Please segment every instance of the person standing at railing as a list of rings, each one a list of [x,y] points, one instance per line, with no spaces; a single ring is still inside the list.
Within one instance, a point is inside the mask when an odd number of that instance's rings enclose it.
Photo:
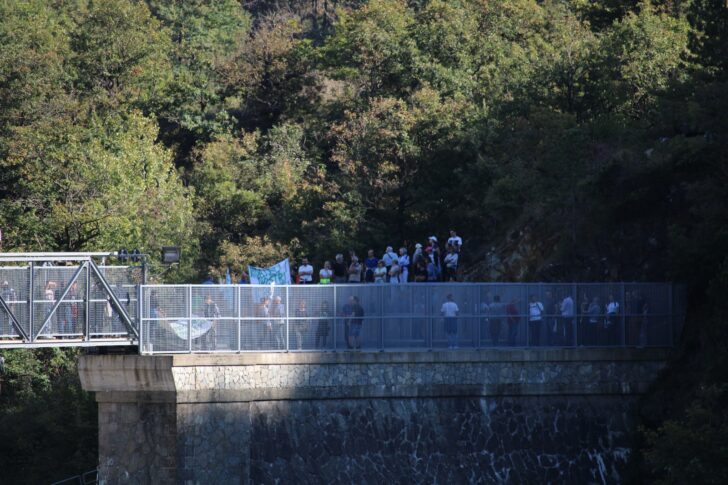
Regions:
[[[346,283],[348,280],[348,268],[344,261],[343,254],[337,254],[333,265],[334,283],[339,284]]]
[[[430,250],[428,253],[431,260],[434,264],[436,269],[437,276],[437,280],[439,280],[442,273],[441,262],[440,260],[441,256],[437,238],[435,235],[429,237],[428,242]]]
[[[328,300],[324,300],[321,304],[317,326],[315,344],[316,349],[327,349],[327,339],[330,331],[330,327],[331,309],[330,311]]]
[[[485,336],[489,329],[489,321],[490,307],[492,300],[491,293],[487,292],[483,297],[480,305],[479,312],[481,316],[479,324],[480,325],[479,332],[481,341],[478,343],[478,347],[482,346],[485,340]]]
[[[455,250],[453,246],[447,246],[447,253],[444,259],[445,268],[445,272],[444,277],[445,281],[453,282],[457,280],[457,271],[459,258],[459,254]]]
[[[204,341],[206,350],[216,350],[217,336],[217,329],[218,319],[222,316],[219,307],[210,294],[208,294],[203,305],[203,316],[212,323],[210,329],[206,334]]]
[[[268,349],[272,349],[275,341],[272,321],[270,319],[270,298],[264,295],[261,299],[256,309],[255,315],[260,329],[260,350]]]
[[[307,305],[305,300],[301,299],[298,303],[295,313],[296,318],[294,327],[296,339],[297,349],[302,350],[303,348],[305,337],[308,333],[309,329],[309,318],[310,316],[307,309]]]
[[[491,342],[493,346],[498,346],[499,342],[502,324],[506,311],[505,306],[501,301],[500,295],[494,295],[493,300],[489,307],[489,312],[490,316],[489,321],[489,330],[491,338]]]
[[[386,250],[382,258],[384,262],[387,272],[388,277],[387,278],[388,283],[390,280],[389,274],[393,263],[396,261],[398,262],[398,256],[393,250],[392,246],[387,246]]]
[[[153,345],[162,343],[162,339],[163,331],[160,319],[165,317],[164,311],[160,307],[158,294],[157,290],[151,290],[149,298],[149,315],[151,320],[149,323],[150,325],[148,335],[151,341],[149,347],[149,351],[153,351]]]
[[[379,260],[375,256],[373,249],[368,249],[367,257],[364,262],[365,272],[365,276],[364,281],[367,283],[372,283],[375,281],[374,276],[375,271],[378,265]]]
[[[285,307],[280,296],[275,296],[271,307],[270,314],[273,321],[273,325],[275,334],[277,349],[286,349],[286,339],[285,328],[286,324],[285,313]]]
[[[552,346],[557,344],[557,330],[558,326],[556,322],[559,312],[559,306],[550,290],[546,290],[544,294],[544,315],[546,331],[546,343]]]
[[[428,253],[427,266],[427,282],[437,282],[439,278],[439,274],[436,263],[432,259]],[[430,251],[431,253],[431,248],[427,247]]]
[[[313,278],[314,270],[313,266],[309,263],[308,258],[303,257],[301,264],[298,269],[298,278],[300,284],[313,284]]]
[[[387,269],[383,260],[379,260],[377,266],[374,271],[374,283],[385,283],[387,279]]]
[[[63,309],[60,332],[62,334],[62,338],[71,338],[76,332],[76,327],[78,315],[78,304],[75,300],[78,298],[77,289],[77,282],[74,281],[71,285],[62,304]]]
[[[0,295],[4,301],[11,313],[14,313],[15,301],[17,297],[15,289],[10,286],[8,281],[2,281],[2,288],[0,291]],[[5,311],[0,311],[0,334],[5,335],[14,335],[17,333],[13,328],[10,315],[6,315],[6,319],[2,317],[5,315]]]
[[[399,279],[400,283],[408,283],[408,277],[410,261],[409,255],[407,254],[407,250],[405,247],[401,247],[399,251],[399,255],[398,262],[400,270],[400,275]]]
[[[559,337],[562,345],[570,346],[574,345],[573,336],[573,329],[575,314],[575,306],[573,298],[567,294],[562,301],[560,305],[560,311],[561,317],[559,320],[560,327],[558,330]]]
[[[536,347],[540,346],[540,337],[542,329],[544,307],[542,303],[537,300],[535,295],[531,294],[530,296],[529,309],[529,346]]]
[[[506,307],[507,320],[508,326],[508,345],[512,347],[516,346],[516,339],[517,337],[519,324],[521,319],[518,308],[518,301],[514,296],[511,300]]]
[[[459,309],[453,298],[453,294],[447,294],[446,301],[442,304],[441,311],[444,321],[444,330],[447,337],[449,349],[458,349],[458,319]]]
[[[461,250],[463,244],[462,239],[460,236],[458,236],[455,230],[450,230],[450,236],[448,240],[447,241],[447,245],[452,246],[455,250],[458,254]]]
[[[359,301],[359,298],[355,296],[351,296],[347,304],[344,308],[344,315],[348,320],[349,329],[348,332],[348,340],[347,344],[349,349],[356,350],[361,350],[361,335],[363,323],[364,310]]]
[[[400,283],[400,268],[398,260],[393,260],[390,268],[388,274],[390,283],[396,284]]]
[[[427,269],[426,264],[424,258],[420,258],[417,262],[415,262],[413,266],[413,270],[414,282],[422,283],[423,282],[427,282]]]
[[[425,257],[422,244],[416,242],[415,246],[415,250],[412,257],[412,261],[413,266],[417,264],[420,261],[424,261]]]
[[[333,274],[330,261],[326,260],[324,266],[319,272],[319,284],[329,284],[332,282]]]
[[[589,330],[585,332],[584,339],[586,345],[597,345],[602,343],[602,337],[600,317],[600,303],[598,297],[594,297],[588,308],[588,314]]]
[[[348,283],[360,283],[362,274],[362,266],[359,261],[357,256],[352,256],[351,263],[348,270]]]
[[[615,345],[618,343],[619,331],[618,327],[619,321],[620,305],[611,293],[609,296],[608,302],[605,307],[606,313],[605,325],[606,343],[608,345]]]
[[[586,345],[586,341],[588,340],[587,334],[589,331],[589,320],[588,315],[589,303],[588,295],[583,291],[579,305],[579,309],[577,321],[577,341],[578,345]]]

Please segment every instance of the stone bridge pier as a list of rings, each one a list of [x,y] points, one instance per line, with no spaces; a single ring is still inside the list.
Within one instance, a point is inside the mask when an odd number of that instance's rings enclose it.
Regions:
[[[97,395],[99,419],[99,467],[101,483],[163,483],[196,484],[261,483],[614,483],[625,480],[634,440],[636,402],[663,368],[669,354],[666,349],[496,349],[492,350],[439,352],[202,354],[162,356],[90,355],[82,357],[78,366],[83,387]]]

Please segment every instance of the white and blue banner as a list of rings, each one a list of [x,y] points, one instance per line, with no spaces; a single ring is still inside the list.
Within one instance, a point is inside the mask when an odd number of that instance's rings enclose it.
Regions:
[[[248,273],[250,280],[250,284],[256,284],[267,285],[273,283],[280,285],[291,284],[290,267],[288,257],[286,259],[268,268],[261,268],[252,266],[248,266]]]

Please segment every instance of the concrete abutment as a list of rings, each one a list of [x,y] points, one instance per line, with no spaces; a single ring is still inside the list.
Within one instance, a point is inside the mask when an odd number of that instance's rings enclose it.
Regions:
[[[490,483],[497,482],[612,483],[622,481],[632,449],[636,403],[664,367],[669,351],[662,349],[499,349],[495,350],[440,352],[203,354],[159,356],[91,355],[80,358],[79,371],[84,389],[95,392],[99,407],[99,469],[101,483],[232,483],[415,482]]]

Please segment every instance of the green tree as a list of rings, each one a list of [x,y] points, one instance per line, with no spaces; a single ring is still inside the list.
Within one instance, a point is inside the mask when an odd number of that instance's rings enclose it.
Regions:
[[[208,139],[213,135],[227,132],[235,124],[228,111],[235,104],[226,98],[226,86],[221,71],[239,44],[247,40],[251,25],[251,19],[238,0],[207,1],[199,0],[180,2],[168,0],[154,0],[149,2],[152,12],[170,32],[172,43],[169,52],[173,75],[169,87],[170,95],[167,103],[161,110],[160,115],[170,124],[189,131],[197,138]],[[172,128],[171,136],[181,137]]]
[[[34,124],[30,129],[16,130],[9,154],[0,164],[3,168],[3,176],[13,178],[12,194],[0,210],[6,225],[8,239],[11,245],[18,248],[46,250],[53,248],[68,250],[109,249],[121,246],[155,250],[163,244],[181,244],[189,251],[196,245],[191,201],[170,161],[172,155],[155,141],[157,133],[155,123],[136,112],[127,116],[93,117],[86,126]]]
[[[74,52],[72,60],[76,68],[75,85],[82,96],[94,105],[116,107],[120,104],[150,110],[158,108],[169,83],[170,64],[168,56],[170,41],[168,33],[152,15],[145,3],[126,0],[89,1],[87,9],[82,10],[72,36],[72,45]]]

